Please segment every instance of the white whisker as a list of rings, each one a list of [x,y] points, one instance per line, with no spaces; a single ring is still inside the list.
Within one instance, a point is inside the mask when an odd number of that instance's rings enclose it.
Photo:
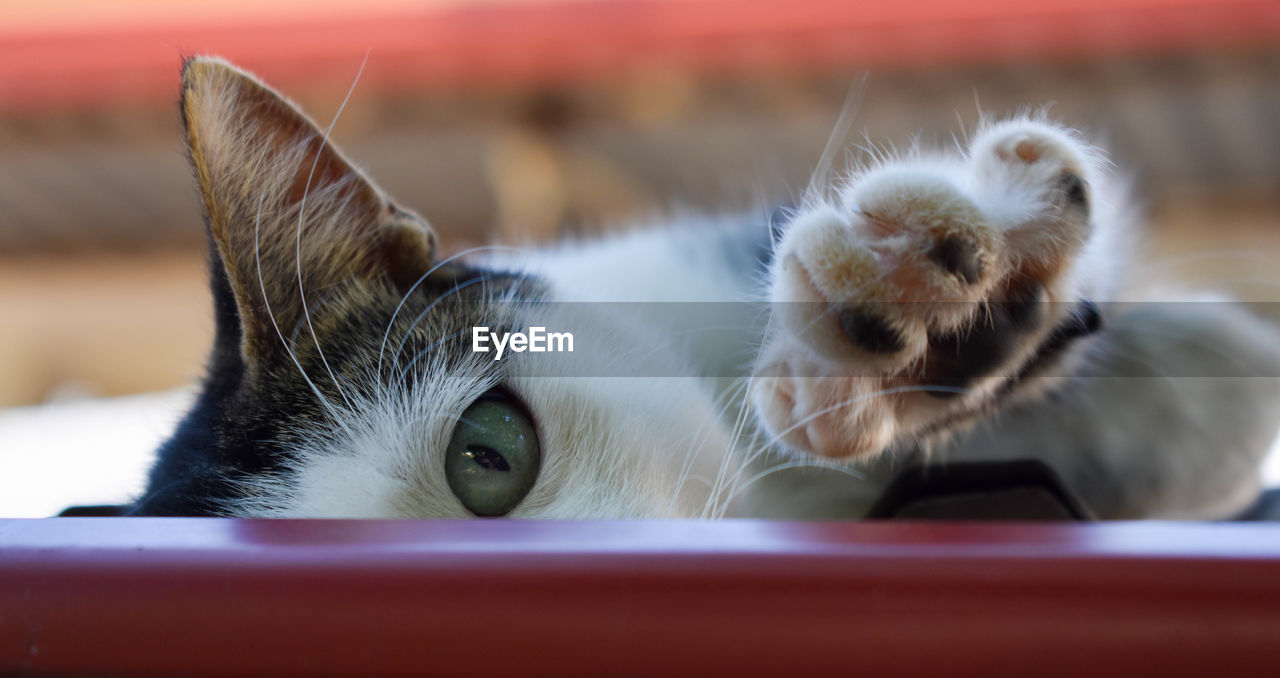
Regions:
[[[312,324],[306,300],[301,265],[301,249],[302,235],[307,199],[318,163],[327,145],[333,129],[351,97],[367,64],[370,52],[367,50],[356,75],[336,113],[325,131],[309,172],[300,203],[296,232],[295,255],[295,265],[299,289],[298,293],[307,327],[314,342],[320,359],[339,393],[349,408],[352,405],[327,360]]]
[[[426,347],[412,358],[399,373],[396,380],[398,384],[405,384],[412,367],[422,358],[428,354],[440,345],[463,336],[470,333],[471,329],[467,328],[441,338]]]
[[[741,493],[746,491],[755,483],[769,476],[781,471],[798,468],[817,468],[839,472],[856,479],[865,479],[864,475],[850,468],[834,463],[811,459],[803,459],[784,462],[760,471],[732,490],[722,503],[722,512],[712,517],[723,518],[723,513]]]
[[[865,74],[852,86],[804,193],[803,202],[807,205],[815,205],[821,203],[826,186],[829,181],[836,150],[840,148],[857,113],[868,78]]]
[[[411,322],[403,334],[395,352],[391,364],[393,368],[397,365],[404,347],[414,329],[437,305],[450,296],[467,287],[488,280],[490,276],[480,276],[457,284],[447,292],[434,300],[423,309]]]
[[[344,418],[334,411],[333,406],[324,396],[308,375],[280,330],[268,297],[262,272],[260,245],[260,229],[262,205],[266,193],[260,195],[254,227],[254,250],[259,286],[268,317],[284,349],[320,403],[328,412],[332,421],[347,430]]]
[[[481,251],[505,250],[512,251],[524,251],[523,248],[512,247],[497,245],[489,245],[470,248],[454,254],[436,264],[418,278],[403,295],[389,320],[380,344],[376,374],[381,376],[381,369],[386,345],[391,331],[400,312],[408,300],[421,284],[442,267],[466,255]]]
[[[931,392],[963,394],[968,393],[972,389],[944,386],[914,385],[884,389],[847,399],[825,408],[813,412],[786,428],[773,434],[770,440],[771,444],[780,444],[784,436],[788,434],[826,414],[869,399],[911,392]]]

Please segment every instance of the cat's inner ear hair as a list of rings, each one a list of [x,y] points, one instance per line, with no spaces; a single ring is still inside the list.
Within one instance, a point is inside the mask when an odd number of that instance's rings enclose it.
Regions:
[[[287,334],[304,318],[306,298],[347,282],[356,281],[407,288],[430,269],[435,236],[423,218],[393,203],[366,175],[349,163],[322,130],[293,104],[252,76],[221,60],[199,56],[184,63],[181,105],[191,160],[199,183],[218,260],[225,268],[242,328],[242,348],[251,363],[282,348],[278,331]]]

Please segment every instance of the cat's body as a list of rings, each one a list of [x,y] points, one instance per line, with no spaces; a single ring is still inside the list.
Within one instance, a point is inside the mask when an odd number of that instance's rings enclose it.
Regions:
[[[1270,328],[1228,304],[1121,306],[1132,221],[1095,151],[1060,126],[1025,118],[984,127],[963,152],[880,161],[774,223],[753,215],[676,221],[595,241],[536,250],[495,248],[454,258],[438,258],[425,222],[395,205],[342,158],[301,114],[255,81],[221,62],[196,59],[184,72],[183,110],[214,243],[213,284],[219,331],[203,396],[161,456],[136,513],[359,517],[720,517],[860,517],[896,464],[926,453],[954,459],[1034,457],[1049,462],[1100,517],[1226,517],[1246,506],[1258,492],[1258,466],[1274,435],[1280,396],[1280,376],[1280,349]],[[478,352],[476,327],[513,332],[536,327],[573,334],[573,352]]]

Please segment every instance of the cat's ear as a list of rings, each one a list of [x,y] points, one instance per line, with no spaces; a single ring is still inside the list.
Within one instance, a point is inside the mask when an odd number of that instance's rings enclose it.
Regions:
[[[355,279],[388,283],[405,290],[430,269],[434,245],[432,230],[421,217],[398,206],[324,138],[324,133],[297,107],[251,75],[219,59],[202,57],[184,63],[181,106],[192,165],[197,176],[217,257],[222,265],[238,312],[243,352],[251,363],[281,349],[281,336],[290,337],[303,318],[302,292],[311,304],[333,286]]]

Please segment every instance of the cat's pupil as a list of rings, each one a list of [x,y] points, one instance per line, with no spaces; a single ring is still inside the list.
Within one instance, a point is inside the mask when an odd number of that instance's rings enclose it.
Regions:
[[[505,458],[498,452],[490,448],[479,445],[469,445],[463,455],[467,457],[486,470],[505,472],[510,471],[510,466]]]

